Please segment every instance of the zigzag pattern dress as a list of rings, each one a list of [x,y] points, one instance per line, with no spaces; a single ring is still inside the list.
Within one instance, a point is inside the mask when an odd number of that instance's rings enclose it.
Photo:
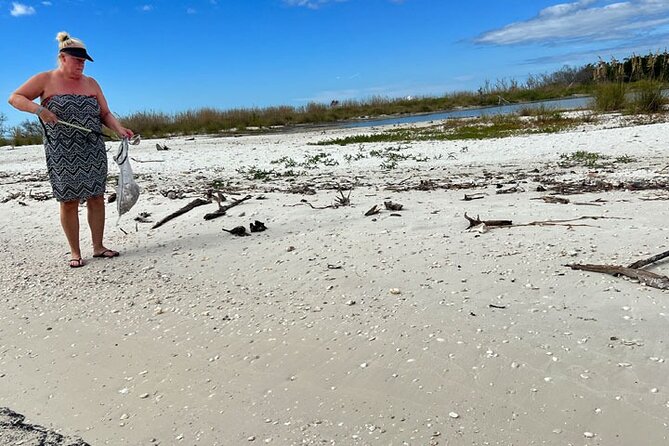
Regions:
[[[106,184],[108,164],[104,141],[100,137],[69,126],[56,124],[44,126],[45,135],[44,142],[47,168],[54,196],[59,201],[83,200],[104,194]],[[61,120],[100,132],[102,127],[99,104],[94,96],[72,94],[52,95],[41,103]]]

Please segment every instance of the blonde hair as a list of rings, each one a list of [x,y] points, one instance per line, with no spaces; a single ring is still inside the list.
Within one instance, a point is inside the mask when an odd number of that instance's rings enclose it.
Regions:
[[[57,33],[56,40],[58,41],[59,51],[65,48],[81,48],[86,49],[85,43],[79,39],[74,38],[70,36],[68,32],[62,31]],[[62,61],[61,63],[60,51],[57,59],[58,65],[60,68]]]

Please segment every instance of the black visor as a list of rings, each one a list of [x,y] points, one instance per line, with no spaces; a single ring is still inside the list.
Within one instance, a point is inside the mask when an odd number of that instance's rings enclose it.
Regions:
[[[85,48],[75,47],[67,47],[62,49],[61,48],[60,52],[65,53],[69,55],[77,58],[89,60],[89,61],[93,62],[93,60],[88,54]]]

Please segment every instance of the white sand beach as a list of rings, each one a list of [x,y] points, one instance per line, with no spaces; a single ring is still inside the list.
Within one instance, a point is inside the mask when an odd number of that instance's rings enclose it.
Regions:
[[[31,199],[50,193],[42,146],[0,149],[0,385],[0,405],[24,415],[28,421],[95,445],[606,445],[669,445],[669,292],[616,276],[571,270],[566,263],[625,264],[668,250],[669,123],[631,124],[632,118],[610,117],[603,122],[564,132],[475,141],[433,141],[316,146],[308,143],[384,129],[317,129],[261,135],[146,140],[131,149],[134,170],[143,192],[137,205],[117,224],[115,203],[107,207],[107,245],[122,252],[115,259],[92,259],[84,205],[81,211],[85,268],[70,269],[56,201]],[[199,207],[157,228],[132,220],[142,212],[153,223],[204,194],[214,180],[228,201],[253,196],[218,219],[206,221],[202,216],[216,209],[216,203]],[[573,220],[569,223],[469,230],[464,214],[484,220],[509,219],[516,225],[540,221]],[[596,152],[607,157],[604,167],[561,166],[562,156],[578,151]],[[268,230],[240,238],[221,230],[262,220]],[[383,169],[379,155],[390,148],[403,155],[392,169]],[[294,170],[299,175],[249,179],[254,172]],[[351,205],[320,209],[335,202],[342,188]],[[645,268],[662,275],[669,275],[669,261]],[[286,167],[290,158],[297,164],[316,159],[316,168]],[[561,185],[590,192],[555,195]],[[402,211],[386,211],[383,202],[402,203]],[[569,203],[544,202],[543,196],[560,196]],[[376,204],[382,209],[377,215],[363,215]],[[464,201],[464,195],[480,194],[480,199]],[[110,176],[118,171],[110,156]],[[516,186],[516,193],[496,193]],[[169,199],[168,190],[183,198]],[[170,148],[157,152],[156,143]]]

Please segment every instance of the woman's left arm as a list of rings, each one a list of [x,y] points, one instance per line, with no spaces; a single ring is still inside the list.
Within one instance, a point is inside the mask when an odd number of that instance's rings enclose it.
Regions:
[[[103,124],[115,132],[120,137],[130,138],[134,135],[133,131],[122,126],[115,116],[111,112],[100,86],[93,78],[89,78],[93,85],[93,86],[96,91],[97,100],[100,107],[100,117]]]

